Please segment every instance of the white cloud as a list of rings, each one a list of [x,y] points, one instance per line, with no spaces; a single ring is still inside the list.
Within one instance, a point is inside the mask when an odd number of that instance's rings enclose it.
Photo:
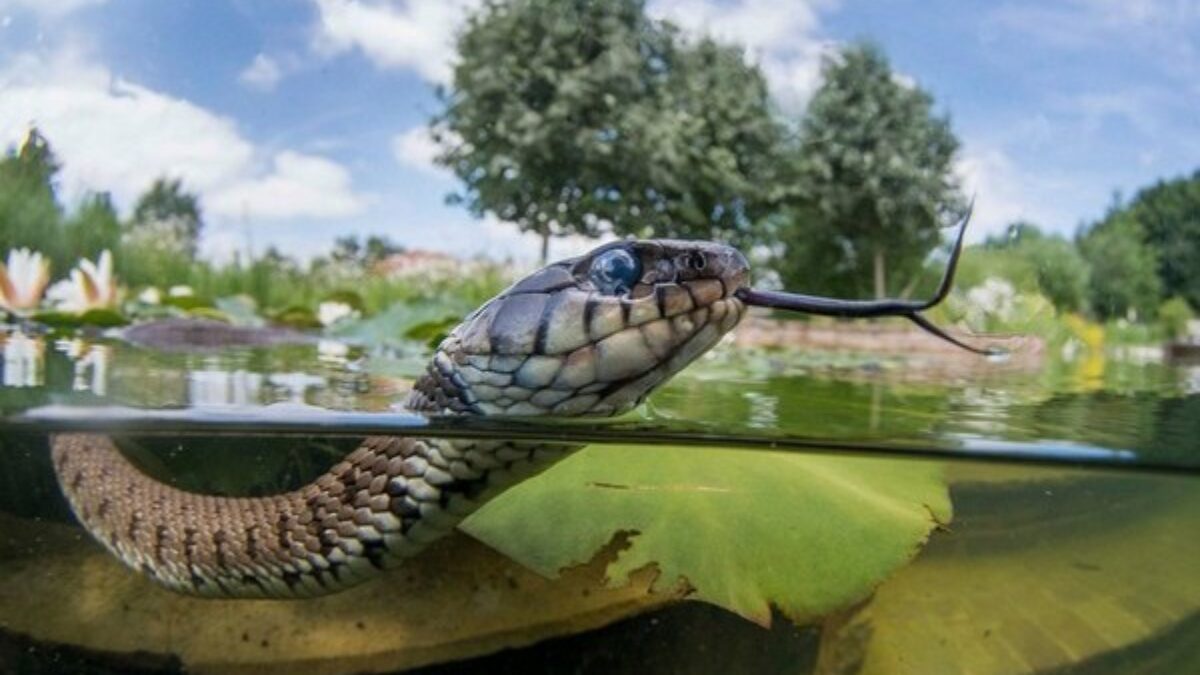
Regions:
[[[284,150],[273,157],[271,171],[259,177],[247,178],[216,192],[206,203],[214,212],[225,214],[247,213],[257,218],[273,219],[346,217],[360,213],[366,208],[368,198],[353,192],[350,173],[342,166],[328,159]]]
[[[248,87],[261,91],[269,91],[273,90],[282,77],[282,71],[278,63],[267,55],[261,53],[256,55],[252,62],[238,76],[239,82]]]
[[[434,163],[440,149],[427,126],[418,126],[410,129],[394,136],[392,140],[392,151],[397,162],[404,166],[416,169],[430,175],[441,177],[449,177],[450,173],[444,168]]]
[[[1008,225],[1018,220],[1031,218],[1027,211],[1015,167],[1007,155],[999,150],[991,148],[973,152],[965,150],[954,168],[961,179],[965,192],[975,199],[969,238],[973,241],[983,240],[988,234],[997,234],[1005,232]]]
[[[975,198],[971,227],[968,233],[968,241],[980,241],[990,234],[1003,234],[1011,223],[1022,220],[1035,224],[1047,231],[1070,235],[1081,214],[1095,209],[1094,200],[1103,198],[1104,189],[1091,185],[1078,185],[1076,180],[1065,178],[1048,171],[1031,171],[1021,168],[1001,147],[987,143],[967,141],[954,170],[961,179],[966,194]]]
[[[431,82],[444,83],[449,81],[454,50],[454,34],[465,19],[467,10],[480,4],[479,0],[409,0],[405,2],[386,2],[382,0],[315,0],[319,16],[314,45],[319,52],[335,54],[358,49],[379,68],[410,68]]]
[[[56,18],[64,16],[86,7],[103,4],[108,0],[0,0],[0,12],[15,10],[31,11],[45,18]]]
[[[0,74],[0,145],[10,146],[22,140],[30,124],[36,124],[48,138],[64,164],[60,180],[65,199],[70,202],[87,191],[110,191],[119,206],[127,207],[157,176],[168,175],[182,179],[187,188],[199,192],[209,217],[258,219],[320,217],[358,212],[365,208],[365,198],[354,191],[347,170],[327,159],[288,151],[270,154],[241,136],[234,121],[193,104],[113,76],[103,67],[89,63],[68,48],[54,62],[28,55],[17,56]]]

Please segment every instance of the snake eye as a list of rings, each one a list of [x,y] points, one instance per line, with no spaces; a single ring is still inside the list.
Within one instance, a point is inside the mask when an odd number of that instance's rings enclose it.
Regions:
[[[641,265],[637,258],[625,249],[617,248],[605,252],[596,258],[590,267],[589,278],[599,292],[608,295],[613,295],[629,292],[641,276]]]

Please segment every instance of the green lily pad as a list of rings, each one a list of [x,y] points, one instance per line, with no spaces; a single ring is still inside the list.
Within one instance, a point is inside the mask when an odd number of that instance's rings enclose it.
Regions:
[[[794,621],[808,621],[863,599],[892,572],[912,558],[935,527],[950,520],[952,511],[940,465],[929,462],[676,447],[592,446],[499,496],[459,528],[544,575],[555,576],[559,571],[588,561],[619,533],[626,533],[630,544],[607,569],[610,585],[622,585],[633,572],[652,565],[659,571],[655,590],[672,590],[681,585],[691,589],[693,598],[719,605],[764,625],[769,623],[773,605]]]
[[[295,328],[305,329],[314,328],[320,328],[321,324],[317,319],[315,315],[310,309],[299,306],[290,306],[282,310],[272,316],[272,320],[276,323]]]
[[[111,309],[92,309],[81,314],[57,311],[46,311],[35,314],[32,318],[35,322],[54,327],[68,327],[89,326],[108,327],[121,326],[128,323],[127,319],[118,312]]]
[[[213,308],[214,304],[212,300],[201,296],[191,295],[182,295],[178,296],[167,296],[162,299],[162,305],[174,307],[182,310],[189,311],[205,308]]]
[[[217,298],[214,303],[216,309],[223,313],[234,325],[254,327],[262,327],[266,323],[259,313],[257,303],[253,298],[247,295],[242,294]]]
[[[206,319],[223,322],[224,323],[233,324],[232,319],[222,311],[214,307],[208,306],[197,306],[187,311],[188,316],[196,318]]]
[[[443,318],[419,323],[405,331],[404,337],[411,340],[422,342],[432,349],[436,348],[451,330],[461,322],[461,316],[448,316]]]
[[[340,324],[330,330],[331,335],[375,347],[387,345],[394,346],[401,342],[415,342],[428,343],[454,317],[457,322],[472,309],[467,303],[460,300],[421,300],[394,304],[387,309],[369,318]]]

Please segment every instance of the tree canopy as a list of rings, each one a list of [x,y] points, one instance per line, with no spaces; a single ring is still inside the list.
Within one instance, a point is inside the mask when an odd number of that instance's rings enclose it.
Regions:
[[[671,25],[647,18],[642,0],[559,2],[552,0],[491,1],[470,18],[460,37],[452,88],[442,92],[444,108],[431,125],[444,150],[438,159],[463,181],[463,190],[454,197],[477,215],[489,213],[544,237],[569,234],[597,235],[607,226],[618,234],[673,236],[734,237],[749,231],[762,212],[771,165],[766,158],[779,144],[781,129],[770,114],[767,87],[759,71],[745,63],[741,50],[706,40],[687,44]]]
[[[1156,252],[1158,259],[1157,270],[1163,296],[1179,296],[1187,299],[1194,308],[1200,308],[1200,170],[1188,177],[1159,182],[1138,192],[1128,205],[1119,209],[1120,217],[1128,217],[1140,224],[1144,242]]]
[[[1092,228],[1079,239],[1079,248],[1090,266],[1089,299],[1093,311],[1101,318],[1124,318],[1131,315],[1150,318],[1156,311],[1162,291],[1158,274],[1158,252],[1145,244],[1145,234],[1141,224],[1128,213],[1114,209],[1106,219]]]
[[[796,175],[796,203],[779,228],[785,248],[781,274],[801,289],[863,295],[870,289],[879,298],[911,281],[929,250],[939,240],[939,228],[963,215],[965,203],[951,166],[959,145],[947,118],[934,115],[931,95],[897,78],[883,52],[872,45],[857,43],[826,59],[822,68],[823,83],[810,102],[793,159]]]
[[[20,246],[43,251],[57,268],[66,263],[64,245],[60,227],[62,212],[58,204],[54,182],[60,166],[54,153],[45,137],[36,128],[30,130],[23,142],[18,147],[9,148],[0,163],[0,253]]]
[[[190,256],[195,256],[203,223],[198,197],[184,189],[180,179],[161,177],[155,180],[149,189],[138,198],[132,213],[129,229],[132,233],[141,228],[154,228],[159,236],[170,236],[182,252]]]

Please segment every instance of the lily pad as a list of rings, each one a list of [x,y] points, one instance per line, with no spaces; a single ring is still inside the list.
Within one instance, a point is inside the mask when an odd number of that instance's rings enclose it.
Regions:
[[[394,346],[402,342],[418,342],[425,343],[434,338],[450,321],[449,317],[453,317],[456,323],[472,308],[461,300],[421,300],[411,302],[397,303],[385,310],[369,318],[340,325],[330,331],[332,335],[373,347]]]
[[[273,315],[272,320],[276,323],[295,328],[307,329],[312,328],[320,328],[321,324],[317,319],[315,315],[310,309],[299,306],[290,306]]]
[[[89,326],[108,327],[121,326],[128,323],[127,319],[115,310],[109,309],[92,309],[80,314],[71,312],[51,311],[37,313],[31,318],[36,322],[55,327],[68,327]]]
[[[872,600],[829,621],[822,635],[822,673],[852,672],[835,666],[853,663],[859,675],[967,672],[985,675],[1024,672],[1198,672],[1194,642],[1174,632],[1200,616],[1200,580],[1196,563],[1200,550],[1197,524],[1200,502],[1194,477],[1034,469],[1024,467],[1025,481],[955,483],[958,517],[953,531],[936,536],[916,563],[901,570],[879,588]],[[1142,664],[1120,662],[1141,646],[1146,651],[1184,649],[1188,667],[1169,668],[1146,653]]]
[[[658,570],[655,590],[691,589],[693,598],[719,605],[766,626],[773,605],[797,622],[810,620],[863,599],[889,574],[912,558],[935,527],[951,519],[951,504],[939,464],[927,462],[676,447],[592,446],[505,493],[460,525],[461,529],[547,577],[589,560],[619,533],[627,534],[630,545],[606,568],[610,585],[623,585],[633,572],[652,566]]]
[[[213,308],[214,304],[212,300],[201,296],[191,295],[182,295],[178,296],[169,296],[162,299],[162,305],[174,307],[182,310],[189,311],[205,308]]]
[[[443,318],[420,323],[408,329],[404,334],[405,338],[424,343],[431,349],[436,348],[455,326],[461,322],[461,316],[448,316]]]

